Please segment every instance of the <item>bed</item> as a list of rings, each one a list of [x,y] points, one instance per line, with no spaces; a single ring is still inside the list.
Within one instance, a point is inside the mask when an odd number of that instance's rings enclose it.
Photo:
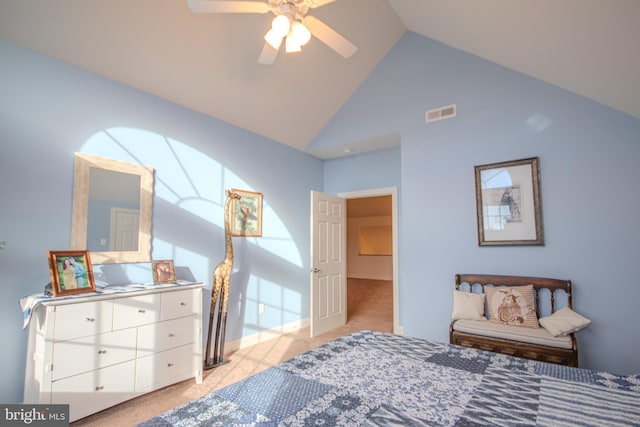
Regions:
[[[616,426],[640,425],[640,375],[623,376],[525,359],[481,350],[374,331],[359,331],[334,340],[252,376],[145,421],[140,426],[258,426],[355,425],[454,426],[573,425]]]

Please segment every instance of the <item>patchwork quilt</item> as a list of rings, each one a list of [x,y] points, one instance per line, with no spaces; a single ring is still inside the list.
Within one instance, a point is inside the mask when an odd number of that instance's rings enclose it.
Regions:
[[[250,377],[143,422],[140,426],[453,426],[621,426],[640,425],[640,375],[624,376],[527,360],[484,351],[391,334],[368,331],[362,331],[341,337]]]

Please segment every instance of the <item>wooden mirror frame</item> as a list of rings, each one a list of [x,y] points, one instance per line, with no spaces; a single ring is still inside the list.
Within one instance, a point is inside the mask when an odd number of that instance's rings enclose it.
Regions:
[[[71,241],[71,250],[87,250],[87,219],[89,199],[89,175],[91,167],[116,172],[131,174],[140,176],[140,214],[138,244],[138,251],[91,251],[92,262],[98,264],[147,262],[151,261],[151,221],[152,213],[153,183],[154,175],[153,168],[141,165],[132,164],[121,161],[94,156],[82,153],[75,153],[74,185],[73,196]]]

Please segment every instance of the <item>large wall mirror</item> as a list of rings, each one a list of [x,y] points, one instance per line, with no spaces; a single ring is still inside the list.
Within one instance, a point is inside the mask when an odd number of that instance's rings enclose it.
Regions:
[[[150,262],[153,186],[153,168],[80,153],[75,153],[75,160],[71,245],[71,250],[90,250],[92,262],[97,264],[139,262]]]

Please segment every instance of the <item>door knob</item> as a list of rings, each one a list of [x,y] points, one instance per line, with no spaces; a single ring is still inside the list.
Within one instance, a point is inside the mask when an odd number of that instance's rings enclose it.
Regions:
[[[311,268],[311,272],[314,273],[319,273],[321,270],[316,267],[315,266],[312,270]]]

